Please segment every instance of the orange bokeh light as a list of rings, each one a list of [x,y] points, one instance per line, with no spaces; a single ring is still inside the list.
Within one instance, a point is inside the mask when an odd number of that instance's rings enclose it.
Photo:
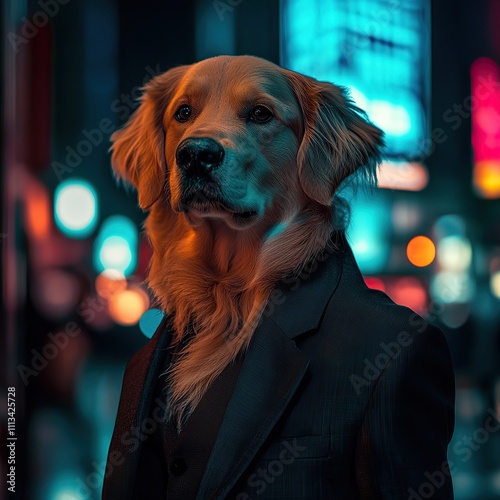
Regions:
[[[25,222],[29,233],[35,238],[39,240],[48,238],[51,227],[51,209],[49,196],[45,187],[41,184],[30,181],[26,187],[25,206]]]
[[[435,245],[429,237],[419,235],[411,239],[407,246],[406,254],[409,260],[412,264],[418,267],[424,267],[430,265],[434,260],[436,253]]]
[[[477,192],[485,198],[496,198],[500,197],[500,160],[493,160],[489,161],[484,161],[476,162],[474,169],[474,180]]]
[[[102,298],[106,299],[110,299],[112,295],[113,295],[126,289],[127,287],[127,282],[124,276],[120,271],[111,269],[107,269],[98,275],[95,282],[95,287],[97,292]]]
[[[117,292],[111,296],[109,303],[109,314],[116,323],[127,326],[137,324],[142,315],[149,308],[149,300],[146,293],[139,289],[130,289]]]

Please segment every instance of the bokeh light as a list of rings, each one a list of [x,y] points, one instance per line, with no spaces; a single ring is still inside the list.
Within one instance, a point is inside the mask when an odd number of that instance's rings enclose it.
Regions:
[[[406,306],[421,314],[427,303],[427,293],[425,287],[419,279],[414,277],[409,276],[407,277],[402,277],[394,282],[389,291],[390,297],[398,304]]]
[[[493,273],[490,279],[490,288],[492,292],[495,297],[500,298],[500,271],[496,271],[498,272]]]
[[[42,184],[31,180],[27,185],[25,199],[25,221],[28,232],[36,239],[44,239],[49,236],[51,227],[51,204],[48,192],[45,186]]]
[[[492,160],[488,161],[477,162],[475,165],[474,176],[474,180],[477,192],[484,198],[496,198],[500,197],[500,160]]]
[[[363,274],[372,274],[379,273],[384,267],[389,259],[390,247],[388,241],[388,233],[390,228],[391,216],[389,205],[383,191],[377,191],[376,196],[369,197],[362,193],[356,194],[352,200],[352,213],[350,223],[347,234],[355,257],[360,269]]]
[[[91,184],[86,181],[78,179],[73,179],[62,182],[56,189],[54,199],[54,211],[56,224],[60,231],[69,237],[80,238],[86,237],[91,234],[94,229],[97,222],[98,214],[98,202],[95,190]]]
[[[500,80],[500,68],[494,59],[482,57],[473,62],[471,69],[471,80],[473,107],[472,112],[472,141],[474,156],[474,185],[477,193],[484,198],[500,198],[500,92],[499,88]],[[484,86],[484,81],[490,82],[490,92],[481,92]]]
[[[434,260],[436,253],[435,245],[430,238],[420,235],[411,239],[407,246],[407,256],[409,261],[414,265],[418,267],[424,267],[430,265]]]
[[[113,295],[118,292],[125,290],[127,287],[127,282],[123,273],[115,269],[107,269],[96,277],[95,285],[96,291],[101,298],[108,299]]]
[[[115,270],[124,273],[131,266],[132,260],[132,252],[128,241],[120,236],[113,235],[108,237],[103,241],[99,251],[99,260],[105,270]]]
[[[109,313],[113,320],[120,325],[129,326],[137,324],[142,316],[149,306],[149,299],[146,293],[142,290],[138,288],[120,291],[116,293],[110,298],[109,305]]]
[[[437,259],[442,269],[449,271],[459,272],[464,271],[470,267],[472,259],[472,250],[470,242],[465,238],[458,236],[448,236],[443,238],[438,242],[437,249]]]
[[[156,330],[160,324],[164,316],[164,314],[161,310],[156,308],[152,308],[144,312],[139,321],[139,327],[142,333],[148,338],[152,338]]]
[[[412,191],[420,191],[427,186],[429,179],[429,175],[427,169],[423,164],[416,162],[395,162],[383,161],[379,168],[378,175],[378,187],[382,188]]]
[[[369,288],[381,291],[385,291],[385,286],[383,280],[379,278],[372,276],[368,276],[364,278],[365,283]]]
[[[454,329],[458,328],[464,325],[468,319],[470,315],[470,310],[467,304],[447,304],[444,308],[440,315],[441,321],[448,327]]]
[[[120,272],[126,277],[131,275],[137,267],[138,241],[138,231],[136,225],[128,218],[124,216],[112,216],[105,220],[94,243],[94,266],[98,272],[102,272],[106,270],[112,270]]]
[[[81,293],[81,286],[79,280],[75,275],[59,269],[48,269],[39,275],[32,285],[32,299],[38,310],[47,316],[53,319],[60,318],[72,312],[77,304]]]
[[[437,219],[433,227],[434,234],[438,240],[450,236],[458,236],[465,237],[466,229],[466,222],[461,216],[453,214],[449,214],[441,216]]]
[[[392,207],[391,212],[392,223],[394,227],[395,232],[402,235],[409,235],[414,234],[421,223],[423,217],[422,208],[415,203],[408,202],[408,200],[404,201],[395,201]]]
[[[48,485],[46,493],[43,497],[44,498],[56,500],[84,500],[85,497],[74,487],[74,477],[78,477],[83,475],[83,471],[78,469],[70,470],[65,470],[61,472],[53,479],[52,483]]]
[[[430,288],[432,297],[439,302],[448,303],[465,303],[472,299],[475,291],[475,285],[468,273],[460,273],[445,271],[437,273],[432,279]]]

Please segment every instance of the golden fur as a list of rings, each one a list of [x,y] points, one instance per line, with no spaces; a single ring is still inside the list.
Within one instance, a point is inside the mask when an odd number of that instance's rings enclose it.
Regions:
[[[381,134],[352,103],[342,88],[283,69],[267,61],[251,56],[219,56],[188,66],[177,67],[155,78],[146,85],[141,104],[124,128],[112,135],[112,164],[116,175],[137,187],[139,205],[150,213],[144,226],[154,249],[148,281],[163,310],[174,318],[174,342],[179,343],[191,322],[195,334],[169,370],[171,407],[179,422],[194,409],[211,383],[236,356],[248,346],[274,284],[285,275],[296,271],[324,248],[332,232],[335,214],[334,194],[343,180],[362,166],[373,175],[382,142]],[[183,205],[183,179],[176,160],[177,146],[188,137],[209,137],[221,144],[225,151],[224,162],[212,173],[214,189],[232,206],[258,213],[254,221],[238,224],[230,213],[211,208],[206,210]],[[274,113],[269,123],[256,123],[247,118],[253,107],[263,104]],[[181,123],[174,118],[180,105],[189,105],[192,113],[186,122]]]

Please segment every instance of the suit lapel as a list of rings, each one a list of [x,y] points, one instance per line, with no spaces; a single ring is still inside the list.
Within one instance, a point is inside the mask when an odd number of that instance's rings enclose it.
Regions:
[[[223,498],[229,491],[247,467],[284,411],[298,387],[307,369],[308,362],[294,344],[279,328],[273,321],[267,320],[255,332],[248,349],[231,398],[225,412],[224,419],[205,470],[197,495],[197,499]]]
[[[335,292],[341,277],[344,259],[349,250],[344,233],[334,232],[326,247],[316,257],[298,276],[281,280],[277,285],[274,292],[276,299],[272,311],[272,317],[289,338],[293,338],[306,332],[316,329],[320,323],[323,313],[330,298]]]
[[[141,424],[148,415],[157,380],[169,342],[170,332],[168,320],[166,317],[161,323],[150,342],[145,346],[130,360],[125,372],[118,412],[110,448],[115,454],[115,459],[108,455],[108,462],[117,463],[114,472],[106,479],[103,490],[103,498],[127,499],[132,495],[133,491],[138,459],[141,449],[142,441],[136,433],[141,433]]]

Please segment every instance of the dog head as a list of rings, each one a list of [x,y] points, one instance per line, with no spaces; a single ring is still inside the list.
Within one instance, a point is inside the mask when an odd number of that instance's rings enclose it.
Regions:
[[[373,174],[383,144],[381,131],[367,120],[363,112],[354,105],[343,88],[295,73],[258,58],[249,56],[220,56],[188,66],[177,67],[153,79],[146,85],[141,103],[124,128],[112,134],[112,164],[116,175],[137,187],[139,204],[146,211],[156,204],[183,214],[194,228],[205,221],[218,219],[234,230],[242,230],[261,223],[263,227],[287,218],[309,205],[331,206],[334,194],[343,180],[361,167]]]
[[[220,56],[189,66],[177,67],[155,78],[146,85],[141,104],[124,128],[113,135],[112,164],[116,174],[137,187],[140,207],[151,212],[145,225],[154,250],[148,281],[162,307],[174,320],[175,340],[179,341],[191,323],[196,333],[171,373],[172,405],[178,415],[195,406],[210,383],[249,342],[262,314],[274,282],[292,270],[298,271],[327,241],[333,230],[334,194],[343,180],[362,166],[370,173],[378,159],[382,143],[381,131],[372,125],[349,99],[342,88],[297,74],[258,58]]]

